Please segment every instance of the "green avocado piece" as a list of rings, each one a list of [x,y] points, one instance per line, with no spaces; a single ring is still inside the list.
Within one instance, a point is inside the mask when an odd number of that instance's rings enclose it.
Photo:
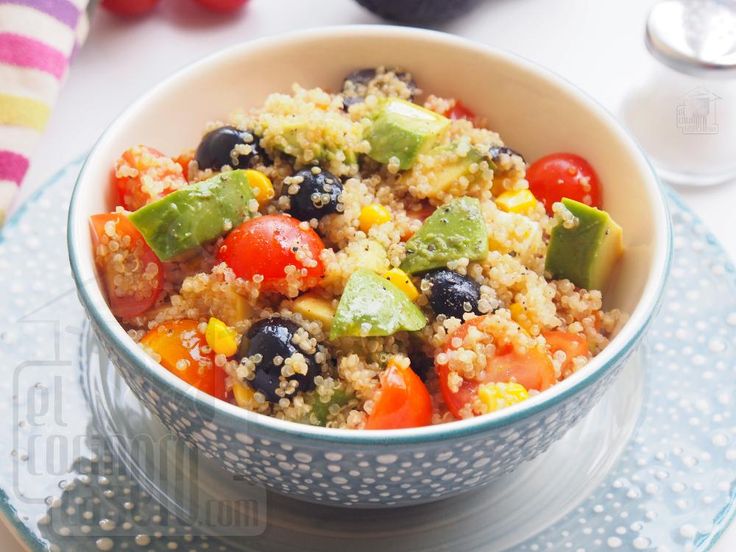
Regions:
[[[222,235],[239,224],[251,215],[248,202],[255,198],[245,173],[242,169],[218,174],[207,180],[195,183],[174,192],[133,212],[128,218],[141,233],[148,244],[160,260],[168,261],[189,250],[199,246]]]
[[[437,163],[435,168],[432,173],[431,183],[432,187],[438,194],[446,190],[464,176],[471,180],[473,177],[470,171],[472,165],[481,162],[485,156],[475,148],[471,148],[465,156],[457,158],[453,163]],[[442,146],[431,151],[427,154],[440,158],[452,148],[452,146]],[[496,168],[489,156],[485,158],[491,168]]]
[[[427,319],[421,311],[408,297],[405,293],[381,276],[367,269],[359,269],[350,276],[338,305],[330,328],[330,339],[346,336],[388,336],[400,331],[418,331],[426,325]]]
[[[465,197],[454,200],[440,207],[426,219],[418,231],[406,242],[406,256],[400,267],[405,272],[412,274],[446,266],[447,262],[463,258],[474,260],[480,260],[485,258],[489,252],[488,235],[485,221],[481,213],[479,199]]]
[[[432,148],[450,124],[450,120],[443,116],[410,102],[400,99],[393,98],[384,101],[365,136],[371,147],[369,156],[380,163],[388,164],[391,158],[395,157],[399,159],[401,171],[410,168],[414,163],[418,155]]]
[[[356,163],[357,159],[355,152],[349,149],[339,149],[324,142],[309,142],[309,148],[313,156],[313,160],[320,162],[330,162],[336,159],[340,158],[347,164],[352,164]],[[299,121],[295,123],[284,125],[281,135],[286,142],[285,146],[276,145],[276,147],[288,155],[303,159],[303,155],[304,148],[299,141],[299,137],[308,127],[307,123]],[[339,154],[343,154],[341,158]]]
[[[341,407],[347,404],[352,399],[352,395],[345,391],[344,389],[339,388],[334,390],[332,397],[330,398],[328,402],[322,402],[316,392],[314,393],[314,397],[311,403],[312,408],[311,412],[315,415],[319,426],[325,426],[329,415],[329,409],[333,404]]]
[[[576,286],[587,289],[602,290],[616,262],[623,252],[623,229],[604,211],[570,199],[563,199],[562,203],[578,221],[574,227],[566,228],[561,221],[552,229],[544,269],[556,279],[568,279]]]

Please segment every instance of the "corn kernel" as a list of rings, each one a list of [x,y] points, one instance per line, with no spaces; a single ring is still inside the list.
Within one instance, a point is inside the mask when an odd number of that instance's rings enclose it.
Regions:
[[[385,223],[391,220],[391,213],[387,208],[379,204],[370,204],[362,207],[359,217],[359,222],[361,230],[367,233],[371,227]]]
[[[532,322],[529,317],[527,311],[521,303],[515,302],[510,305],[509,308],[511,315],[512,320],[516,322],[526,333],[529,333],[532,325]]]
[[[529,398],[529,395],[525,387],[517,383],[489,383],[480,386],[478,390],[478,396],[488,412],[493,412],[503,408],[508,407],[521,402]]]
[[[228,357],[234,355],[237,351],[237,335],[235,331],[219,319],[213,317],[208,320],[205,336],[208,346],[217,354],[222,354]]]
[[[535,196],[527,189],[507,191],[498,196],[495,201],[498,207],[504,211],[521,214],[526,213],[533,209],[537,203]]]
[[[249,386],[245,384],[239,382],[235,382],[232,389],[234,398],[237,405],[241,407],[247,408],[251,406],[253,402],[254,393],[253,389]]]
[[[275,193],[271,180],[263,173],[259,171],[251,169],[245,170],[245,172],[248,182],[254,193],[259,206],[263,205],[273,198]]]
[[[321,322],[325,327],[329,327],[334,316],[335,311],[330,301],[315,295],[307,293],[297,298],[294,302],[293,307],[294,311],[300,314],[310,320]]]
[[[420,295],[419,292],[407,274],[399,268],[393,268],[383,274],[383,277],[393,284],[402,291],[413,301]]]

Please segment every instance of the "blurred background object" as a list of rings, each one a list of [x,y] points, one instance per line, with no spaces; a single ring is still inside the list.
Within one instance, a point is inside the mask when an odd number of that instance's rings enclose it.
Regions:
[[[621,116],[649,155],[663,179],[673,184],[695,186],[720,184],[736,180],[736,11],[736,2],[717,0],[662,0],[653,6],[647,19],[645,40],[649,51],[655,58],[649,75],[643,85],[632,89],[623,103]]]
[[[435,23],[445,22],[460,15],[466,14],[476,4],[478,0],[357,0],[358,3],[374,13],[388,20],[404,24],[427,25]]]

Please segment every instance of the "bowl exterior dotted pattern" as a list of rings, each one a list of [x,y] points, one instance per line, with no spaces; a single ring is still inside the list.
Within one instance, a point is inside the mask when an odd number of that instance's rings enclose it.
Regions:
[[[429,443],[356,445],[295,437],[254,424],[244,425],[242,419],[216,410],[203,403],[196,403],[189,397],[155,380],[144,378],[103,332],[96,328],[96,334],[104,350],[135,394],[172,432],[209,458],[218,459],[224,467],[238,477],[253,483],[262,484],[275,491],[304,500],[343,506],[378,507],[411,505],[442,499],[486,484],[542,453],[586,415],[614,380],[629,355],[622,357],[600,379],[581,391],[540,412],[493,430]]]
[[[500,545],[497,534],[488,535],[481,501],[468,511],[464,506],[477,493],[421,507],[451,522],[423,544],[424,526],[411,533],[401,517],[401,531],[386,538],[404,538],[406,552],[434,550],[497,551],[583,550],[589,552],[617,550],[708,551],[734,516],[736,500],[736,427],[733,410],[736,390],[729,382],[736,380],[736,269],[702,222],[670,195],[674,234],[674,260],[662,307],[642,347],[647,370],[644,404],[634,435],[604,481],[573,500],[571,508],[553,512],[526,534],[526,541]],[[258,537],[235,543],[205,534],[156,502],[142,481],[156,474],[131,473],[108,444],[112,429],[90,411],[80,380],[80,341],[83,336],[84,314],[75,297],[62,232],[69,195],[80,164],[76,163],[61,172],[10,219],[0,234],[0,281],[6,293],[0,294],[0,356],[6,377],[0,379],[0,416],[11,423],[0,424],[0,440],[13,446],[8,461],[0,463],[0,512],[26,546],[34,551],[159,550],[247,550],[312,549],[306,539],[288,548],[272,546],[291,519]],[[355,516],[360,512],[330,509],[332,516],[313,519],[322,506],[304,505],[303,522],[325,526],[334,544],[361,552],[376,541],[351,542],[356,522],[347,523],[340,534],[330,522],[341,512]],[[131,411],[130,430],[138,435],[146,426]],[[451,450],[457,464],[468,460],[475,451],[463,451]],[[269,499],[271,504],[297,509],[298,501]],[[448,540],[455,525],[462,529],[461,541]],[[268,523],[281,521],[277,510],[270,510]],[[373,518],[381,512],[365,512]]]

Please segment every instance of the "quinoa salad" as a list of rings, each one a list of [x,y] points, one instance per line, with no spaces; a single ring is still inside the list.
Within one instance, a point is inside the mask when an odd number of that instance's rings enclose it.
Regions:
[[[272,93],[261,106],[232,113],[227,121],[210,121],[196,147],[169,155],[140,144],[123,152],[112,169],[112,211],[90,217],[96,264],[111,309],[131,338],[162,366],[198,390],[252,411],[295,422],[335,428],[393,429],[423,426],[483,415],[520,403],[569,377],[605,348],[626,317],[617,310],[604,310],[602,293],[623,253],[622,230],[603,208],[603,185],[590,163],[576,153],[552,152],[530,163],[458,99],[439,97],[420,89],[409,71],[382,67],[354,70],[336,90],[293,86],[289,93]]]

